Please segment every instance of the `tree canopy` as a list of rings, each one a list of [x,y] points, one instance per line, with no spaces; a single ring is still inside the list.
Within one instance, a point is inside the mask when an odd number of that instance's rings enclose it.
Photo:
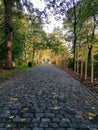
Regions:
[[[51,49],[53,53],[59,57],[65,55],[63,54],[68,55],[68,49],[66,49],[65,42],[66,44],[70,43],[72,47],[73,59],[73,65],[74,73],[78,73],[78,68],[82,67],[81,68],[81,75],[82,77],[83,64],[85,64],[85,73],[87,73],[87,66],[89,63],[89,68],[91,68],[91,74],[93,78],[93,69],[94,64],[98,65],[97,64],[95,57],[97,57],[96,46],[98,39],[98,5],[98,0],[47,0],[43,0],[45,3],[45,8],[41,11],[37,8],[34,7],[33,3],[29,0],[1,0],[0,7],[0,61],[0,65],[5,66],[6,69],[12,69],[12,63],[13,61],[17,62],[17,65],[20,61],[23,62],[34,61],[35,54],[40,51],[43,50],[47,49]],[[43,29],[44,24],[46,23],[50,24],[49,23],[48,19],[51,12],[52,14],[58,22],[62,19],[63,19],[63,31],[62,31],[58,29],[54,29],[54,32],[50,34],[46,34],[46,33]],[[88,53],[84,52],[85,56],[83,58],[83,49]],[[81,61],[81,65],[79,65],[80,60]]]

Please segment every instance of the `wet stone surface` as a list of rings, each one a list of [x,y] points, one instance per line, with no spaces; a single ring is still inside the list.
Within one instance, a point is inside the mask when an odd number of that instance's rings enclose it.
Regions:
[[[84,87],[81,83],[70,76],[65,72],[55,67],[46,65],[47,66],[43,65],[42,66],[36,67],[32,69],[24,71],[9,79],[0,83],[0,130],[98,130],[98,95],[96,95],[89,90]]]

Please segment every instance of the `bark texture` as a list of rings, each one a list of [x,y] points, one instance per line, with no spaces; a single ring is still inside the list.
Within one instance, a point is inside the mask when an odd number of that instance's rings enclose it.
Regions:
[[[8,69],[12,69],[12,46],[13,32],[12,17],[12,12],[13,2],[14,4],[13,0],[4,0],[5,10],[5,47],[6,51],[5,54],[6,52],[5,63],[5,68]]]

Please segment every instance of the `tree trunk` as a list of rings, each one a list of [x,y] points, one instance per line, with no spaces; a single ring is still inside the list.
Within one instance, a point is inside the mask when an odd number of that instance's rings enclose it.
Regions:
[[[74,30],[73,31],[74,35],[73,48],[74,57],[73,61],[74,65],[74,73],[76,73],[76,46],[77,36],[76,32],[77,34],[76,30],[77,22],[76,10],[75,1],[73,0],[73,4],[74,8],[73,6],[74,14],[74,23],[73,21]]]
[[[77,75],[79,75],[79,62],[78,57],[79,59],[78,55],[79,57],[79,46],[77,49],[77,65],[76,63],[77,69]]]
[[[74,66],[73,70],[74,68],[74,75],[76,72],[76,46],[74,46],[74,57],[73,62]]]
[[[88,60],[88,44],[86,47],[86,53],[85,66],[85,80],[87,80],[87,72]]]
[[[35,52],[35,48],[33,48],[32,60],[32,63],[34,63]]]
[[[41,58],[40,49],[39,51],[38,49],[37,54],[37,63],[39,64],[41,61],[42,63]]]
[[[56,56],[56,66],[58,66],[58,58]]]
[[[26,64],[28,63],[28,59],[27,50],[24,50],[24,53]]]
[[[8,1],[9,0],[4,0],[5,10],[5,45],[6,51],[5,64],[5,68],[8,69],[12,69],[12,46],[13,32],[12,17],[12,13],[13,1],[12,0]]]
[[[79,61],[77,59],[77,77],[79,74]]]
[[[92,49],[91,60],[91,83],[95,82],[94,81],[94,62],[93,51],[93,47],[92,45]]]
[[[83,45],[81,48],[81,75],[79,76],[83,77]]]
[[[95,34],[96,22],[96,18],[94,14],[93,18],[94,26],[93,25],[92,38],[92,43],[91,56],[91,83],[95,82],[94,81],[94,64],[93,51],[94,38]]]

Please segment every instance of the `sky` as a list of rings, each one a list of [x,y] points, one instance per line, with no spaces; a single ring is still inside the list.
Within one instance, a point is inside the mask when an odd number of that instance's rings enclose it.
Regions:
[[[40,9],[41,12],[44,8],[45,6],[45,3],[41,0],[30,0],[34,5],[34,7],[36,7]]]
[[[51,33],[54,29],[56,27],[62,27],[62,21],[59,21],[59,22],[55,20],[53,15],[51,14],[49,14],[49,18],[50,24],[45,24],[44,29],[47,33]],[[44,4],[43,0],[31,0],[31,2],[35,5],[33,6],[37,8],[41,11],[43,11],[43,10],[45,6],[45,2]]]

